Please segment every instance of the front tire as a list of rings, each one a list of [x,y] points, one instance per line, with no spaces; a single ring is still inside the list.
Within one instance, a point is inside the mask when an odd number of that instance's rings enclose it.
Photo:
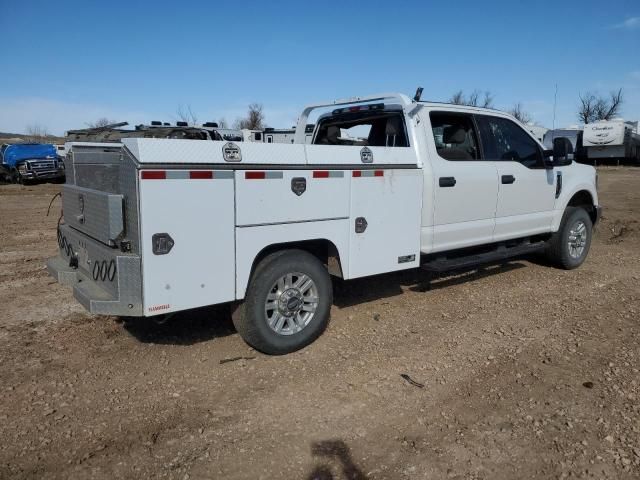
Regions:
[[[14,169],[11,174],[11,183],[15,184],[22,185],[24,184],[24,180],[22,176],[18,170]]]
[[[316,257],[303,250],[285,250],[268,255],[258,265],[250,281],[244,301],[237,307],[232,316],[234,325],[241,336],[247,343],[257,350],[267,354],[281,355],[298,350],[311,343],[322,334],[328,324],[333,297],[331,280],[325,267]]]
[[[579,267],[585,260],[587,256],[591,245],[593,225],[590,217],[585,209],[577,207],[567,207],[563,216],[559,230],[555,233],[549,241],[546,253],[547,258],[555,265],[561,268],[569,270]]]

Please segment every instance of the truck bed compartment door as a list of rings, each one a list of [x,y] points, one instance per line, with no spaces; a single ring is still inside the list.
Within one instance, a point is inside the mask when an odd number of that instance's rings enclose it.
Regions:
[[[308,221],[347,218],[349,214],[349,170],[287,170],[272,169],[268,170],[240,170],[236,172],[236,198],[237,226],[245,226],[288,223]]]
[[[348,278],[354,278],[417,267],[420,260],[420,243],[423,173],[421,169],[372,169],[351,171],[350,232],[349,259]]]
[[[140,211],[145,213],[140,217],[143,279],[143,299],[145,315],[159,314],[234,300],[235,294],[234,171],[193,170],[169,170],[165,171],[141,170],[140,175]]]

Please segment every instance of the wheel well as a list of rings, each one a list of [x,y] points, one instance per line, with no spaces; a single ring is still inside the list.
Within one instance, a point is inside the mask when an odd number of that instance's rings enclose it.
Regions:
[[[582,190],[575,193],[568,202],[567,206],[575,207],[579,207],[585,209],[588,213],[593,223],[595,223],[597,218],[596,214],[596,210],[594,204],[592,195],[587,190]]]
[[[326,239],[315,239],[275,244],[267,246],[256,255],[251,268],[251,277],[258,264],[267,256],[278,251],[294,249],[304,250],[318,258],[327,268],[330,274],[342,278],[342,269],[338,250],[334,243]]]

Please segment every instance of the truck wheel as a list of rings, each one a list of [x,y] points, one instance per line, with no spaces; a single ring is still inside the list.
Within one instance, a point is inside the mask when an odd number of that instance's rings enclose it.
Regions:
[[[582,208],[576,207],[568,207],[564,213],[559,230],[555,233],[549,241],[546,253],[548,259],[557,266],[566,270],[577,268],[583,263],[587,256],[589,251],[592,237],[592,222],[590,217],[586,211]]]
[[[11,176],[11,183],[16,184],[22,184],[24,183],[22,175],[21,175],[17,169],[16,169],[12,171]]]
[[[316,257],[305,251],[299,250],[286,250],[269,255],[259,263],[252,277],[243,303],[238,306],[232,315],[234,324],[241,337],[250,345],[263,353],[276,355],[289,353],[298,350],[311,343],[323,332],[328,324],[333,297],[331,280],[325,267]]]

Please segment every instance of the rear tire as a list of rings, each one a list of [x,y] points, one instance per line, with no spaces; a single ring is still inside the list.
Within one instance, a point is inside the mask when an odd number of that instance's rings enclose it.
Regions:
[[[259,263],[252,276],[243,303],[236,308],[232,315],[233,322],[241,337],[251,346],[257,350],[267,354],[279,355],[289,353],[300,349],[311,343],[322,334],[328,324],[333,297],[331,280],[325,267],[316,257],[303,250],[285,250],[268,255]]]
[[[546,252],[546,257],[556,266],[560,268],[569,270],[579,267],[585,260],[588,254],[591,244],[593,227],[591,218],[585,209],[578,207],[567,207],[564,213],[559,230],[552,237],[548,242],[548,246]]]

